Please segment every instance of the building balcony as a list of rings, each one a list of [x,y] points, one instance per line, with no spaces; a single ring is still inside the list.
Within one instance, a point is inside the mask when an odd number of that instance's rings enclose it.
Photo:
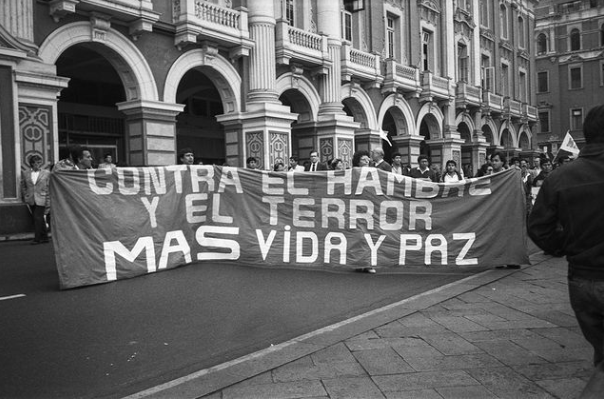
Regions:
[[[388,59],[383,62],[383,69],[384,81],[382,87],[382,93],[394,92],[399,91],[413,96],[418,97],[422,90],[420,82],[420,74],[418,69],[414,67],[400,64],[392,59]]]
[[[456,108],[480,107],[482,103],[481,88],[474,86],[462,81],[458,81],[456,89]]]
[[[532,106],[526,103],[522,103],[523,116],[530,122],[537,122],[538,120],[538,112],[537,107]]]
[[[341,68],[342,80],[349,81],[353,78],[362,82],[366,82],[372,87],[379,87],[384,80],[381,70],[381,59],[379,55],[365,52],[353,48],[348,42],[344,42],[341,49]]]
[[[160,13],[153,11],[153,5],[151,0],[51,0],[49,3],[49,12],[56,22],[66,15],[76,13],[77,10],[90,15],[92,17],[108,21],[116,21],[126,24],[129,28],[129,32],[135,39],[144,32],[151,32],[154,24],[159,20]]]
[[[276,26],[276,55],[277,63],[286,65],[297,64],[316,69],[324,69],[332,65],[332,61],[329,55],[328,50],[327,36],[317,34],[304,30],[290,26],[287,21],[279,20]],[[321,72],[326,74],[326,71]]]
[[[421,79],[422,91],[420,97],[421,100],[426,101],[433,101],[450,100],[453,96],[449,89],[449,79],[447,78],[437,76],[428,70],[421,73]]]
[[[176,28],[175,37],[175,45],[181,48],[188,44],[205,43],[211,47],[222,47],[229,50],[231,57],[248,56],[250,50],[255,45],[249,37],[247,8],[241,7],[234,9],[223,7],[202,0],[173,0],[173,20]]]
[[[505,114],[510,116],[510,117],[519,119],[523,117],[522,106],[522,104],[518,101],[513,100],[509,98],[504,98],[504,112]]]
[[[501,114],[504,108],[503,103],[503,97],[499,95],[483,89],[482,98],[482,107],[484,113],[495,114]]]

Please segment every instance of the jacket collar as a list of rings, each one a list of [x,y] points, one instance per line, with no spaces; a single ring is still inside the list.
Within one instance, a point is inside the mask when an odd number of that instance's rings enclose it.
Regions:
[[[593,143],[591,144],[587,144],[581,151],[579,156],[582,157],[592,157],[597,156],[604,155],[604,143]]]

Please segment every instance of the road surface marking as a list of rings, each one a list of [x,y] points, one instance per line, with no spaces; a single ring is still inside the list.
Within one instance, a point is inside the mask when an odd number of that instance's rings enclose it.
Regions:
[[[8,296],[2,297],[0,297],[0,301],[14,299],[27,296],[24,294],[19,294],[15,295]]]

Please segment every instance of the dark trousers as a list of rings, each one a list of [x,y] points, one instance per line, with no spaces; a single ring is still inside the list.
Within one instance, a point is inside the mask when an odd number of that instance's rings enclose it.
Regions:
[[[571,305],[574,311],[582,332],[584,336],[594,349],[594,365],[597,366],[604,361],[604,281],[600,281],[588,280],[571,276],[568,285]]]
[[[34,231],[35,235],[34,237],[34,241],[39,242],[48,240],[48,236],[44,216],[45,206],[31,205],[30,208],[31,209],[34,226]]]

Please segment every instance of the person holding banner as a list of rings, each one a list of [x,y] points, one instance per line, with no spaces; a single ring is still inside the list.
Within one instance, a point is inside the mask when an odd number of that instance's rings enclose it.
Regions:
[[[418,167],[411,169],[410,173],[410,177],[424,180],[428,181],[437,182],[438,180],[435,174],[430,168],[430,161],[427,155],[420,154],[417,159]]]
[[[34,225],[34,238],[31,244],[49,243],[47,228],[46,218],[49,214],[50,208],[49,183],[50,175],[49,171],[41,168],[43,161],[40,155],[34,154],[29,159],[30,170],[23,171],[21,182],[21,193],[23,202],[26,203],[32,217]]]
[[[602,229],[604,225],[604,212],[602,212],[602,198],[604,198],[604,104],[590,110],[585,118],[583,129],[586,145],[580,152],[578,159],[554,171],[544,180],[529,219],[528,232],[532,240],[546,252],[554,253],[559,250],[566,256],[568,263],[568,283],[570,302],[584,337],[594,348],[593,362],[596,368],[582,393],[580,398],[602,398],[604,391],[604,235]]]
[[[448,160],[446,163],[446,171],[442,176],[440,180],[445,183],[450,183],[459,182],[463,180],[462,176],[461,175],[457,170],[457,165],[455,161],[453,160]]]
[[[257,169],[258,167],[258,162],[256,158],[254,157],[248,157],[246,160],[246,167],[249,169]]]
[[[319,161],[319,156],[317,151],[311,151],[309,155],[310,157],[310,163],[305,167],[305,171],[324,171],[328,170],[328,168],[326,164]]]
[[[371,151],[371,157],[374,163],[374,167],[388,172],[392,172],[392,167],[388,163],[384,161],[384,152],[382,148],[376,148]]]
[[[69,148],[69,154],[68,158],[62,159],[54,166],[53,171],[64,170],[92,169],[92,162],[93,158],[89,149],[78,145],[71,145]]]
[[[178,155],[179,163],[185,165],[193,165],[195,160],[194,151],[190,148],[184,148],[179,151]]]

